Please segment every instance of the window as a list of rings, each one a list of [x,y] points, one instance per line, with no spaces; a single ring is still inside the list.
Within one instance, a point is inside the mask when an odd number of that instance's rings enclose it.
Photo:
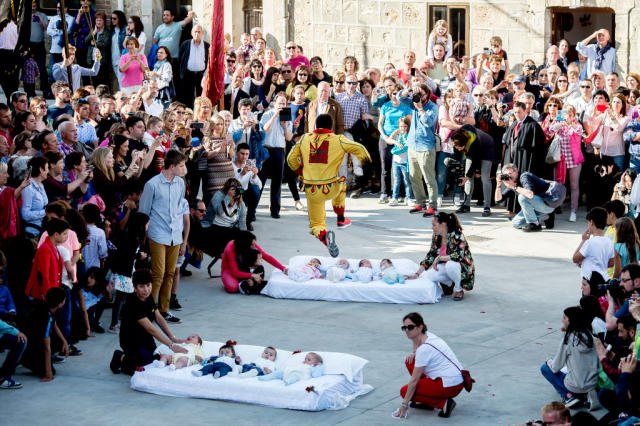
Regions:
[[[449,26],[449,33],[451,34],[453,43],[453,56],[460,58],[467,55],[468,49],[467,42],[469,30],[468,27],[468,6],[463,6],[429,5],[429,23],[428,34],[430,34],[438,20],[446,20]]]
[[[246,33],[250,33],[251,28],[258,27],[262,27],[262,0],[244,0],[243,10],[244,14],[244,30]]]

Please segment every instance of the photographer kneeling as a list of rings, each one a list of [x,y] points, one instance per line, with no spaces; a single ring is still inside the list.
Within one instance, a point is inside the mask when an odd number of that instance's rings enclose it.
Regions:
[[[555,216],[554,211],[564,200],[567,191],[562,184],[542,179],[527,171],[520,176],[517,168],[514,164],[510,163],[503,166],[502,173],[497,174],[497,186],[495,192],[496,203],[508,194],[514,191],[522,210],[511,220],[514,228],[521,229],[525,232],[536,232],[541,230],[540,220],[544,218],[546,229],[553,229]],[[505,184],[506,190],[502,192],[501,183]]]
[[[216,192],[207,207],[206,214],[201,223],[205,237],[204,241],[210,241],[214,246],[211,253],[218,253],[221,255],[228,242],[234,239],[239,231],[246,231],[246,220],[247,210],[242,198],[244,191],[239,181],[233,178],[229,178],[225,183],[222,189]]]
[[[630,300],[640,300],[640,265],[633,263],[624,266],[621,273],[619,286],[624,294],[624,302],[616,311],[615,306],[615,301],[609,289],[606,294],[608,305],[605,317],[606,321],[606,327],[608,331],[617,330],[617,320],[630,314]]]
[[[451,140],[455,149],[464,153],[466,160],[466,174],[459,186],[464,186],[465,200],[463,204],[457,211],[457,213],[465,213],[470,211],[470,204],[474,189],[474,182],[475,174],[480,172],[482,181],[484,204],[483,217],[490,216],[491,194],[491,168],[495,157],[494,150],[494,139],[488,134],[470,125],[463,125],[462,128],[452,134]]]

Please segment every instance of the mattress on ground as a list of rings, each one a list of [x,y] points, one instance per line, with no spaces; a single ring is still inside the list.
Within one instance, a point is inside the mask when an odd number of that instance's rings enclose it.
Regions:
[[[282,380],[259,381],[257,377],[241,378],[226,376],[216,380],[210,375],[197,378],[190,373],[193,369],[200,369],[199,365],[172,371],[171,367],[155,368],[150,365],[143,371],[137,371],[131,379],[131,389],[167,396],[226,400],[282,408],[313,411],[342,409],[347,407],[352,400],[373,390],[371,386],[363,383],[363,368],[369,361],[353,355],[341,353],[314,351],[324,358],[325,375],[286,386]],[[277,348],[276,369],[282,369],[292,363],[302,363],[306,352],[295,353]],[[236,354],[241,357],[243,363],[249,363],[258,358],[265,348],[260,346],[235,345]],[[225,343],[205,341],[202,346],[205,356],[217,355],[219,348]],[[157,350],[162,353],[173,353],[167,346],[161,345]],[[308,391],[308,387],[313,387],[313,391]]]
[[[365,283],[346,280],[336,283],[323,279],[315,279],[303,282],[296,282],[292,280],[279,270],[274,270],[261,293],[270,297],[279,298],[337,301],[420,304],[429,303],[437,303],[443,294],[440,286],[422,275],[414,280],[406,280],[405,284],[397,284],[390,285],[380,280]],[[420,266],[416,263],[407,259],[391,259],[398,272],[407,275],[415,273]],[[289,267],[299,266],[308,262],[314,256],[295,256],[289,260]],[[336,263],[337,259],[329,257],[317,257],[324,266],[330,267]],[[379,264],[381,259],[370,259],[376,276],[380,271]],[[351,269],[357,269],[359,259],[348,259]]]

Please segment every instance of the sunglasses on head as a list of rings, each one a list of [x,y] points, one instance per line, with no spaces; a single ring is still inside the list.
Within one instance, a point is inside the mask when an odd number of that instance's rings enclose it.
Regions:
[[[407,330],[411,331],[418,326],[412,324],[410,325],[404,326],[401,326],[401,330],[403,331],[407,331]]]

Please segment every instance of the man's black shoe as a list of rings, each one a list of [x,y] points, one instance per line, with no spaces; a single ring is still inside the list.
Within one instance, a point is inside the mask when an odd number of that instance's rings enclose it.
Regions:
[[[279,219],[280,218],[280,214],[278,213],[273,213],[272,211],[271,216],[271,217],[275,219]]]
[[[546,229],[553,229],[555,225],[555,212],[553,212],[548,215],[549,217],[544,222]]]
[[[467,213],[471,211],[470,206],[465,205],[461,205],[456,211],[456,213]]]
[[[524,232],[538,232],[542,230],[542,227],[538,224],[530,223],[526,225],[522,228],[523,233]]]

